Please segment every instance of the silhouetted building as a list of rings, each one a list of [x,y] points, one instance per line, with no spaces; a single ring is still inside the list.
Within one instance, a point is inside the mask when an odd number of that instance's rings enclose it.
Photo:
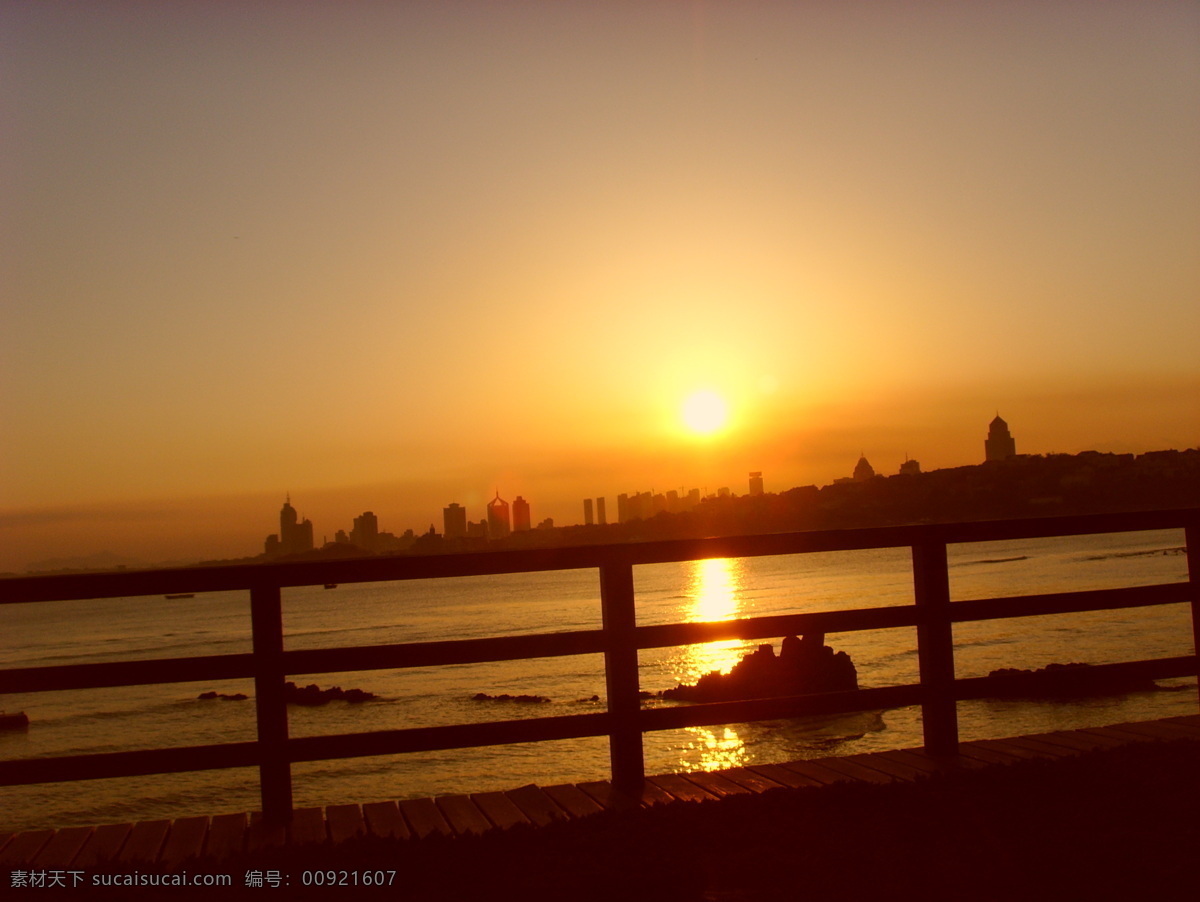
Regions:
[[[653,496],[648,492],[640,492],[631,496],[623,493],[618,496],[618,523],[624,523],[641,519],[648,519],[654,515]],[[663,501],[665,506],[665,497]]]
[[[860,456],[853,473],[853,479],[856,481],[865,481],[877,475],[874,470],[867,460],[865,456]]]
[[[584,501],[584,526],[590,526],[594,524],[593,507],[593,500],[587,497]]]
[[[599,496],[596,500],[596,512],[598,524],[602,526],[607,525],[606,515],[605,498]]]
[[[466,509],[457,503],[452,503],[443,509],[444,537],[448,539],[455,539],[467,537]]]
[[[764,485],[761,471],[754,471],[749,473],[749,494],[752,496],[761,496],[764,492]]]
[[[519,495],[514,500],[512,507],[512,528],[514,532],[527,531],[531,529],[530,509],[529,503]]]
[[[313,550],[313,525],[307,518],[300,522],[296,510],[290,503],[290,495],[288,495],[280,513],[280,534],[268,536],[265,543],[265,553],[269,556],[300,553]]]
[[[493,539],[499,539],[507,537],[511,532],[511,524],[508,503],[501,499],[497,491],[495,498],[487,504],[487,518],[488,538]]]
[[[365,551],[375,551],[378,545],[379,534],[377,517],[372,511],[367,511],[354,519],[353,527],[349,535],[349,543]]]
[[[901,465],[899,469],[899,475],[919,475],[921,472],[919,462],[915,460],[911,460],[906,457],[905,461]]]
[[[988,437],[985,441],[985,461],[999,461],[1016,456],[1015,441],[1010,433],[1006,423],[998,414],[989,425]]]

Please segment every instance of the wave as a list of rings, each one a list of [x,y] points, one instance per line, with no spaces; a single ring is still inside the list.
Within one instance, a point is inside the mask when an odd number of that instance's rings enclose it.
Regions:
[[[1081,559],[1088,562],[1139,557],[1152,557],[1182,554],[1186,553],[1186,545],[1166,548],[1119,552],[1113,552],[1085,557]]]
[[[1030,559],[1026,555],[1003,558],[984,559],[962,562],[963,566],[987,564],[995,564],[1022,561]]]

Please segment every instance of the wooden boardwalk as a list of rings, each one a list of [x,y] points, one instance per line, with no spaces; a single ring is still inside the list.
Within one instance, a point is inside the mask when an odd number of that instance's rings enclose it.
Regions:
[[[729,796],[789,790],[810,791],[841,782],[885,783],[916,781],[946,770],[1002,766],[1023,760],[1067,758],[1091,751],[1136,743],[1200,738],[1200,715],[963,743],[956,758],[933,757],[919,748],[741,767],[721,771],[649,776],[639,798],[620,794],[606,780],[544,787],[530,785],[509,791],[298,809],[287,829],[267,826],[258,813],[191,817],[95,827],[78,827],[0,835],[0,869],[86,869],[102,862],[172,870],[195,858],[220,859],[280,846],[334,846],[357,837],[372,836],[416,843],[433,835],[450,837],[581,819],[608,809],[665,805],[683,801],[713,801]]]

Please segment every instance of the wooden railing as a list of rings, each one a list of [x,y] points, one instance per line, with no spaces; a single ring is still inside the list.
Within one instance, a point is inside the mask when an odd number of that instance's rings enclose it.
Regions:
[[[254,678],[257,722],[256,741],[96,754],[0,761],[0,786],[250,766],[259,767],[263,813],[268,819],[287,820],[292,808],[291,764],[295,762],[607,735],[610,743],[612,781],[619,788],[637,789],[644,778],[642,735],[646,731],[920,705],[925,745],[933,753],[954,754],[958,741],[956,702],[995,693],[995,678],[955,679],[952,623],[1191,602],[1194,650],[1200,647],[1200,509],[746,536],[547,549],[12,578],[0,581],[0,604],[10,604],[231,590],[249,590],[253,641],[251,653],[0,670],[0,694],[245,678]],[[284,651],[281,608],[281,587],[454,577],[580,568],[598,569],[602,611],[602,629],[465,640]],[[598,653],[604,656],[608,709],[602,713],[290,738],[284,684],[291,675],[448,665]],[[720,557],[744,557],[899,547],[912,548],[914,605],[757,617],[730,621],[637,626],[633,566]],[[639,697],[638,651],[645,649],[727,640],[907,627],[916,627],[920,682],[834,693],[642,709]],[[1149,530],[1185,528],[1189,579],[1182,583],[950,602],[947,544]],[[1199,675],[1198,654],[1096,666],[1097,675],[1159,679]]]

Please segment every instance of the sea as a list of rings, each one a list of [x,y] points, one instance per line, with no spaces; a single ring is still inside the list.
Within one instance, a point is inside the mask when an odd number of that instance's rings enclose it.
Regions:
[[[600,628],[598,571],[570,570],[541,573],[284,589],[285,648],[297,649],[448,640]],[[603,711],[605,686],[602,656],[584,655],[514,662],[293,676],[298,683],[366,689],[376,700],[289,708],[289,735],[305,736]],[[639,625],[912,604],[911,558],[906,548],[737,559],[719,559],[639,566],[634,571]],[[215,592],[184,599],[145,597],[12,605],[0,607],[0,668],[225,654],[251,651],[249,592]],[[254,695],[251,679],[10,695],[0,699],[3,709],[28,713],[27,730],[0,732],[0,760],[254,740],[254,700],[200,699],[205,692]],[[582,739],[293,764],[294,804],[299,807],[436,796],[609,778],[607,738]],[[954,545],[948,550],[952,600],[1187,581],[1183,531],[1171,531]],[[1105,663],[1194,653],[1189,606],[1178,605],[963,624],[954,627],[957,677],[981,676],[1001,667],[1039,668],[1055,662]],[[910,707],[849,714],[652,732],[643,737],[647,773],[686,772],[915,746],[922,744],[920,709]],[[260,807],[257,769],[236,769],[0,788],[0,832],[252,811]],[[1160,680],[1159,689],[1078,700],[979,700],[959,703],[960,737],[974,739],[1197,713],[1196,679]],[[914,627],[826,635],[826,644],[851,655],[863,687],[913,683],[919,679]],[[770,640],[730,641],[643,651],[639,659],[641,689],[657,692],[733,666],[743,655]],[[478,694],[545,697],[541,703],[474,699]]]

